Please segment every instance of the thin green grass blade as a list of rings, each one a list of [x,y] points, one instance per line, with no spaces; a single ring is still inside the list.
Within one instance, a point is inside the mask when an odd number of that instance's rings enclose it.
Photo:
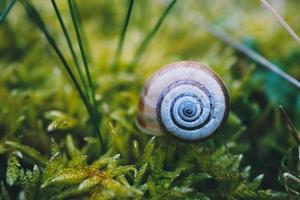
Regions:
[[[77,70],[79,77],[84,88],[85,93],[88,97],[88,90],[86,80],[85,80],[83,72],[79,64],[79,62],[75,52],[67,29],[65,25],[55,0],[51,0],[51,2],[55,11],[57,17],[59,21],[60,25],[62,29],[67,42],[68,47],[72,56],[73,60]]]
[[[280,105],[279,108],[280,114],[282,119],[289,131],[292,135],[299,146],[300,146],[300,135],[294,124],[292,122],[292,120],[291,120],[283,106]]]
[[[49,43],[53,48],[55,52],[61,61],[69,76],[80,96],[90,116],[93,123],[96,128],[97,133],[102,149],[104,153],[105,149],[99,127],[97,113],[96,115],[95,110],[84,93],[80,85],[63,54],[59,48],[58,47],[55,40],[54,39],[50,34],[44,22],[40,16],[36,9],[30,2],[25,0],[20,0],[23,5],[27,13],[30,18],[36,25],[44,35]]]
[[[90,59],[89,44],[86,36],[86,32],[84,30],[82,21],[79,11],[76,1],[74,0],[73,3],[74,3],[74,7],[75,15],[77,16],[79,28],[81,35],[84,47],[85,47],[86,56],[88,61],[90,61]]]
[[[171,10],[174,6],[177,1],[178,0],[172,0],[167,7],[156,23],[155,25],[150,32],[146,35],[144,39],[138,48],[131,63],[129,65],[128,71],[133,71],[136,65],[137,65],[146,49],[153,38],[161,26],[163,22],[170,12]]]
[[[90,97],[92,101],[94,108],[95,118],[96,116],[97,121],[101,121],[101,116],[99,112],[98,113],[98,108],[97,103],[95,97],[95,90],[92,79],[89,69],[88,59],[86,51],[83,44],[82,33],[80,25],[79,14],[78,8],[75,0],[68,0],[69,9],[71,14],[72,22],[75,30],[77,41],[79,46],[82,59],[88,82],[88,86],[90,90]]]
[[[37,11],[33,6],[33,5],[28,2],[29,1],[22,0],[22,2],[25,8],[27,13],[31,19],[38,27],[43,33],[50,44],[54,49],[56,53],[62,62],[66,70],[70,77],[76,88],[80,94],[80,95],[84,101],[85,102],[88,102],[86,96],[82,92],[82,90],[74,74],[66,60],[61,51],[58,47],[55,40],[53,38],[50,34],[44,22],[40,16]],[[87,107],[90,107],[89,104],[90,103],[86,103]]]
[[[125,20],[123,24],[121,34],[120,34],[118,46],[116,51],[112,67],[114,69],[119,65],[119,61],[121,57],[123,47],[127,30],[129,23],[133,7],[134,3],[134,0],[130,0],[129,3],[126,15]]]
[[[3,23],[8,14],[11,10],[12,8],[15,4],[16,0],[11,0],[8,4],[4,9],[2,13],[1,11],[0,18],[0,25]]]
[[[75,7],[74,2],[73,0],[68,0],[69,9],[71,14],[72,20],[76,35],[79,46],[82,59],[84,64],[84,68],[86,73],[87,78],[89,87],[90,87],[90,97],[92,100],[95,107],[96,107],[95,93],[93,84],[89,69],[89,65],[87,59],[84,47],[82,42],[81,35],[79,27],[78,19],[76,15]]]

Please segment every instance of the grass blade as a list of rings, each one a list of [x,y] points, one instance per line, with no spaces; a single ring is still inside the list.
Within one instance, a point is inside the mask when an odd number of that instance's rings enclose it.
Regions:
[[[88,40],[85,38],[87,38],[86,36],[86,32],[85,32],[83,27],[82,22],[78,8],[76,1],[75,0],[73,1],[74,5],[74,11],[76,16],[77,16],[79,28],[82,38],[84,47],[85,47],[86,57],[87,55],[87,60],[90,61],[90,56],[89,49],[90,49],[88,44]]]
[[[279,109],[281,117],[283,121],[294,138],[298,145],[300,145],[300,135],[286,112],[283,106],[279,106]]]
[[[0,25],[2,24],[10,11],[14,5],[16,1],[17,0],[11,0],[8,4],[4,9],[0,16]]]
[[[75,65],[80,79],[84,88],[85,94],[88,95],[88,92],[86,80],[84,78],[82,70],[79,64],[79,62],[74,50],[69,34],[63,20],[57,5],[55,1],[56,0],[51,0],[51,2],[55,11],[57,17],[59,21],[60,25],[62,29],[67,42],[67,44],[73,59]]]
[[[76,35],[77,40],[79,45],[80,51],[84,65],[84,67],[86,74],[88,82],[88,84],[90,88],[90,97],[92,100],[95,107],[96,107],[95,93],[94,88],[92,81],[91,74],[90,76],[89,66],[86,55],[83,45],[81,37],[81,35],[79,27],[78,18],[77,18],[75,9],[76,5],[74,5],[74,0],[68,0],[69,8],[71,14],[72,20]]]
[[[88,100],[87,96],[86,96],[81,88],[79,83],[76,78],[64,56],[61,51],[58,47],[55,40],[54,39],[50,34],[44,22],[35,8],[31,3],[25,0],[21,0],[22,3],[27,13],[30,18],[36,25],[44,35],[49,43],[52,47],[57,55],[61,61],[69,76],[80,96],[88,112],[93,123],[96,128],[97,133],[103,152],[105,151],[104,145],[103,142],[98,123],[98,116],[95,111],[95,110],[92,106]]]
[[[261,0],[261,2],[272,14],[277,20],[286,30],[297,43],[300,44],[300,39],[299,37],[294,31],[280,15],[266,0]]]
[[[236,50],[242,53],[262,66],[276,74],[287,81],[293,85],[298,89],[300,89],[300,82],[290,75],[282,70],[276,65],[255,51],[245,45],[233,37],[231,36],[221,28],[213,24],[205,19],[201,14],[197,13],[198,14],[192,13],[194,14],[187,15],[189,21],[195,25],[201,27],[199,28],[204,29],[218,39],[229,45]]]
[[[123,24],[121,33],[119,39],[120,37],[117,49],[115,54],[114,61],[112,67],[114,69],[118,66],[120,58],[121,58],[122,51],[124,43],[127,30],[129,24],[130,18],[132,11],[132,9],[134,4],[134,0],[130,0],[129,3],[128,9],[127,11],[125,20]]]
[[[141,57],[145,51],[148,46],[150,42],[153,38],[161,26],[163,22],[167,16],[170,12],[172,8],[175,4],[178,1],[176,0],[172,0],[162,14],[154,26],[148,34],[147,34],[142,42],[138,48],[131,63],[129,65],[129,71],[133,71],[135,67],[138,63],[140,61]]]

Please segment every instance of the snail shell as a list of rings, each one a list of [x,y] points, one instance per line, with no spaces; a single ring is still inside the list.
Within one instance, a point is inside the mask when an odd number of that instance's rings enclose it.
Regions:
[[[199,63],[187,61],[183,61],[170,64],[157,71],[150,79],[144,87],[141,93],[139,101],[137,119],[136,118],[137,126],[144,132],[153,135],[157,135],[170,134],[180,139],[191,141],[201,140],[210,136],[217,131],[220,126],[225,123],[229,112],[229,99],[227,91],[222,80],[214,72],[204,65]]]

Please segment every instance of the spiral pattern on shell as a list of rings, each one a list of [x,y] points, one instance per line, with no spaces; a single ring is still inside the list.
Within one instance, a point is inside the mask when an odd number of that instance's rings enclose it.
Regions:
[[[228,116],[229,105],[228,94],[223,82],[212,70],[200,63],[185,61],[167,65],[154,74],[145,86],[140,96],[137,119],[137,126],[146,133],[153,135],[161,135],[169,133],[178,138],[191,141],[201,140],[210,136],[225,122]]]

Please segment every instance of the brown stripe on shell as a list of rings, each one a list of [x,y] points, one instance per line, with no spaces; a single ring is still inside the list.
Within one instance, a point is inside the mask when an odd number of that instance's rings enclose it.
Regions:
[[[181,61],[179,62],[172,63],[167,65],[162,68],[149,79],[151,80],[148,80],[143,90],[142,94],[145,96],[148,94],[149,89],[153,82],[154,82],[161,76],[166,73],[179,68],[195,68],[206,72],[212,76],[215,77],[220,84],[219,80],[220,79],[213,70],[206,66],[202,64],[196,62],[190,61]],[[223,83],[219,85],[221,85],[223,91],[226,91],[222,85],[223,85]]]
[[[225,122],[227,118],[229,113],[229,96],[227,90],[223,81],[222,80],[212,69],[205,65],[197,62],[191,61],[181,61],[179,62],[171,63],[163,67],[156,73],[152,77],[147,83],[144,89],[143,94],[146,96],[149,90],[149,88],[152,84],[154,82],[162,75],[173,70],[184,67],[187,68],[195,68],[204,71],[213,77],[215,77],[215,79],[219,84],[222,90],[225,95],[225,99],[226,111],[224,119]]]
[[[136,120],[137,118],[137,123],[138,123],[140,127],[145,128],[147,127],[147,125],[143,118],[141,118],[143,117],[138,114]]]
[[[146,116],[145,113],[141,112],[138,112],[137,115],[137,124],[138,122],[140,126],[144,128],[150,128],[157,129],[161,129],[161,128],[156,118],[151,118]]]
[[[143,113],[146,115],[151,116],[153,113],[155,116],[156,110],[156,105],[154,106],[155,105],[151,105],[147,104],[144,100],[144,105],[143,110],[138,110],[138,112]]]
[[[139,112],[143,112],[145,107],[144,98],[144,97],[142,94],[141,96],[138,103],[138,110]]]

